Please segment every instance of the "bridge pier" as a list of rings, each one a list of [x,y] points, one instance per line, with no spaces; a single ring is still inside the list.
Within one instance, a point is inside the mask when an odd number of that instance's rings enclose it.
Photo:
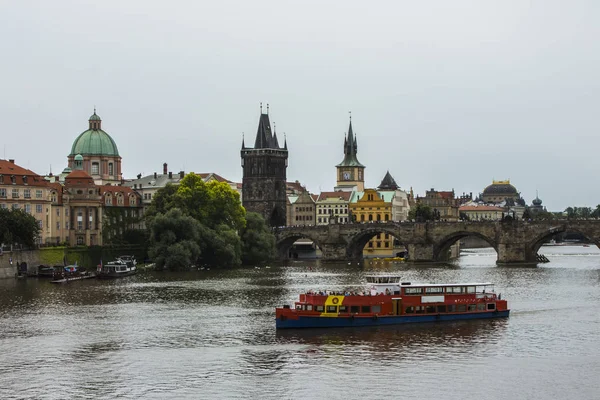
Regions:
[[[536,262],[535,258],[535,254],[529,254],[531,253],[528,249],[526,243],[499,243],[497,251],[498,253],[497,263],[519,263]]]
[[[407,246],[408,250],[409,261],[416,262],[430,262],[434,261],[434,244],[409,243]]]
[[[347,243],[322,243],[320,247],[322,254],[322,260],[329,261],[343,261],[348,260],[347,249]]]

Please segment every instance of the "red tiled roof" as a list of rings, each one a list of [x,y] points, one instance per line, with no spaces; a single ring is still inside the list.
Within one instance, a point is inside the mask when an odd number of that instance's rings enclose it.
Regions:
[[[438,193],[440,196],[441,197],[445,199],[453,199],[454,197],[454,192],[452,191],[439,191]]]
[[[316,203],[317,199],[318,201],[319,196],[318,194],[312,194],[310,195]]]
[[[19,166],[12,161],[0,159],[0,175],[2,175],[2,180],[0,180],[0,184],[12,184],[13,182],[12,178],[14,175],[14,182],[16,185],[39,186],[47,186],[48,182],[39,175],[32,171]]]
[[[136,204],[137,205],[141,204],[141,196],[130,187],[122,186],[102,185],[104,186],[100,186],[100,192],[102,196],[104,205],[106,204],[105,199],[107,195],[115,197],[120,193],[124,198],[124,202],[123,206],[130,206],[130,200],[131,196],[134,196]],[[114,200],[111,205],[118,205]]]
[[[82,170],[74,170],[65,177],[65,186],[70,187],[84,187],[95,186],[94,180],[89,174]]]
[[[352,192],[336,191],[332,191],[334,192],[321,192],[318,197],[317,201],[318,201],[335,198],[341,198],[346,201],[349,201]]]

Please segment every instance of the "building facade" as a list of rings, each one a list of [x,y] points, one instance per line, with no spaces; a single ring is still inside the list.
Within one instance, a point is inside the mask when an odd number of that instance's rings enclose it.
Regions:
[[[432,188],[431,190],[427,191],[425,197],[421,197],[417,196],[416,203],[428,206],[432,209],[437,219],[447,221],[459,221],[459,207],[461,200],[456,198],[455,195],[454,190],[450,191],[437,191]]]
[[[350,214],[349,209],[350,199],[353,193],[348,191],[334,191],[332,192],[321,192],[316,201],[316,225],[327,225],[330,223],[348,223],[350,220]]]
[[[242,188],[242,203],[247,211],[254,212],[261,214],[269,226],[286,226],[286,206],[287,202],[286,187],[286,171],[288,164],[288,151],[286,141],[283,147],[279,145],[276,132],[272,134],[268,112],[264,115],[261,111],[257,133],[253,149],[246,146],[242,140],[241,163],[243,171]]]
[[[307,226],[316,225],[316,205],[314,197],[307,190],[297,195],[288,196],[290,207],[288,225],[297,226]]]

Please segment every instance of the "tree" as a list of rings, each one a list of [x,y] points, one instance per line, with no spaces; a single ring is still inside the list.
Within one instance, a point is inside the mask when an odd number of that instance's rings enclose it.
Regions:
[[[275,239],[272,233],[269,229],[262,215],[249,211],[246,215],[246,225],[241,234],[242,246],[242,260],[244,264],[258,264],[267,261],[275,256]]]
[[[408,219],[418,222],[433,221],[435,217],[434,213],[430,206],[418,203],[415,207],[411,208],[408,215]]]
[[[200,239],[205,229],[200,223],[193,218],[182,213],[181,210],[175,208],[169,211],[165,214],[158,214],[152,220],[150,228],[150,243],[149,254],[159,269],[165,268],[173,270],[182,269],[186,269],[197,263],[202,252]]]
[[[16,244],[30,247],[34,247],[39,236],[40,230],[37,220],[30,214],[20,209],[15,209],[9,210],[4,208],[0,208],[0,243],[9,244]]]
[[[596,218],[596,219],[600,218],[600,204],[596,206],[596,207],[593,211],[591,215],[591,217]]]
[[[148,220],[160,213],[164,214],[172,208],[174,207],[173,202],[174,196],[178,189],[177,186],[170,183],[169,182],[166,186],[160,189],[153,195],[151,204],[146,211],[145,216]]]

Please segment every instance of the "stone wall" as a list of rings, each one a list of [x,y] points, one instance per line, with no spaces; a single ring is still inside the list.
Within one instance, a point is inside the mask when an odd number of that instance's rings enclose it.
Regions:
[[[39,254],[39,250],[27,250],[25,251],[4,251],[0,257],[0,279],[9,278],[14,278],[17,274],[17,265],[26,261],[29,272],[34,268],[37,272],[37,267],[40,263]]]

